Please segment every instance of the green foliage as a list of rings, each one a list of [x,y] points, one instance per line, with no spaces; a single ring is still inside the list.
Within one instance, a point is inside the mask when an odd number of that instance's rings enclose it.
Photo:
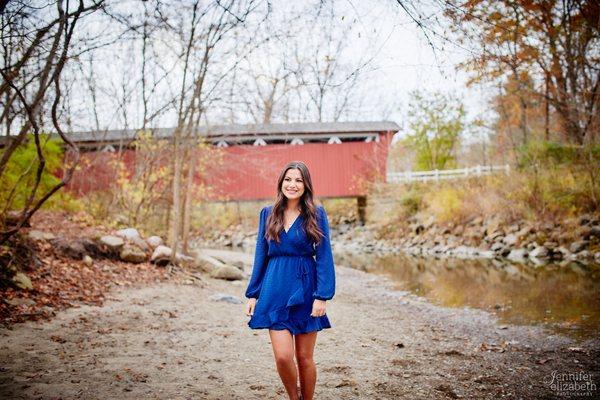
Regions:
[[[425,93],[414,91],[411,95],[411,102],[408,115],[409,121],[410,133],[407,138],[407,144],[416,152],[415,169],[422,170],[442,169],[454,166],[455,162],[454,152],[460,138],[460,134],[466,127],[464,106],[459,99],[450,95],[445,95],[439,92]]]
[[[0,178],[0,206],[5,210],[22,209],[30,196],[36,179],[37,170],[40,164],[33,136],[31,134],[25,143],[16,149],[9,160],[6,169]],[[50,139],[48,135],[40,135],[42,153],[45,159],[45,165],[37,191],[35,199],[39,198],[60,182],[58,175],[62,166],[63,152],[60,140]],[[75,202],[66,194],[58,192],[44,203],[44,208],[59,207],[66,205],[70,208],[77,208]]]
[[[423,195],[422,191],[415,186],[411,186],[405,191],[400,195],[400,206],[404,217],[409,217],[417,213],[422,207]]]
[[[560,165],[572,165],[592,163],[600,163],[600,146],[588,145],[590,146],[581,146],[567,145],[555,142],[543,141],[531,141],[518,149],[518,164],[521,168],[533,166],[535,164],[539,164],[555,166]]]
[[[589,211],[597,210],[600,200],[600,147],[595,145],[581,146],[565,145],[553,142],[541,141],[531,141],[526,145],[519,148],[519,161],[518,165],[529,178],[523,188],[527,195],[523,197],[537,214],[572,213],[576,210]]]
[[[336,199],[322,199],[321,201],[326,209],[330,219],[330,224],[332,225],[338,222],[338,219],[345,218],[351,218],[358,219],[358,208],[356,199],[352,198],[338,198]]]

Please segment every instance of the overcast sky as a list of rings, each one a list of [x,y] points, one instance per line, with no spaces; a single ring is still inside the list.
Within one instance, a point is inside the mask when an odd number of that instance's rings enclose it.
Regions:
[[[362,46],[354,48],[358,52],[375,42],[378,49],[376,63],[379,67],[369,73],[369,79],[377,84],[383,95],[382,100],[394,105],[390,118],[402,126],[409,100],[408,95],[412,90],[422,90],[439,91],[456,94],[461,97],[465,104],[470,118],[482,115],[488,108],[488,100],[493,93],[489,87],[481,86],[467,87],[468,74],[456,69],[457,65],[467,59],[469,55],[468,51],[460,46],[451,36],[448,40],[443,40],[430,32],[429,39],[434,43],[435,52],[422,31],[393,0],[383,1],[368,1],[344,0],[346,12],[357,18],[367,36],[366,40],[354,39]],[[422,12],[427,15],[434,14],[438,15],[443,25],[443,19],[439,11],[423,0],[422,4],[429,9]],[[440,36],[444,31],[443,26],[431,26]],[[369,21],[377,21],[375,26]]]
[[[455,67],[469,56],[468,52],[455,44],[453,39],[446,41],[431,33],[429,37],[437,50],[432,49],[424,33],[394,0],[334,0],[334,6],[333,33],[348,32],[345,38],[344,62],[351,66],[370,60],[361,70],[359,90],[351,95],[360,101],[361,105],[343,116],[341,120],[375,120],[386,119],[394,121],[404,128],[410,92],[414,90],[439,91],[460,96],[465,104],[470,118],[478,117],[488,109],[488,100],[493,91],[479,86],[467,88],[467,75]],[[81,76],[93,74],[98,93],[97,105],[102,129],[139,128],[141,115],[139,78],[134,75],[140,71],[140,43],[124,43],[101,48],[93,54],[95,65],[92,73],[83,61],[83,71],[73,68],[72,73],[80,76],[80,87],[70,92],[88,99],[80,102],[78,97],[73,97],[72,106],[77,116],[72,118],[74,131],[94,129],[87,83]],[[298,16],[309,15],[321,1],[309,0],[292,3],[286,0],[271,0],[271,18],[265,24],[272,24],[275,31],[289,23],[294,36],[278,43],[284,47],[303,46],[302,53],[309,54],[319,47],[319,39],[312,40],[314,36],[327,31],[326,27],[306,25],[310,18],[293,18],[295,12]],[[269,72],[270,64],[278,65],[276,60],[290,58],[290,54],[284,51],[274,55],[272,48],[256,51],[246,68],[250,76]],[[419,13],[429,16],[430,27],[442,36],[448,34],[444,29],[444,19],[438,6],[438,0],[418,0]],[[165,44],[157,44],[153,50],[157,55],[153,62],[161,68],[170,69],[181,50],[167,39]],[[151,99],[151,107],[160,108],[162,102],[178,90],[181,73],[174,73],[164,84],[162,91]],[[124,123],[118,103],[122,90],[127,85],[132,92],[128,106],[128,120]],[[119,31],[107,25],[101,18],[99,23],[92,23],[87,26],[100,37]],[[214,106],[211,123],[223,123],[226,117],[227,98],[221,103]],[[175,116],[172,111],[156,121],[158,127],[174,126]],[[233,59],[230,55],[220,58],[226,62],[212,69],[218,72]],[[242,93],[252,88],[243,80],[236,92]],[[271,35],[270,25],[262,25],[262,35]],[[252,122],[241,112],[235,122]],[[177,9],[169,12],[186,14],[182,1]],[[144,10],[133,9],[134,18],[141,18]],[[114,3],[128,11],[129,2]],[[308,119],[297,113],[299,121]],[[282,122],[279,115],[272,122]],[[296,114],[287,117],[293,122]],[[250,27],[246,35],[254,29]]]

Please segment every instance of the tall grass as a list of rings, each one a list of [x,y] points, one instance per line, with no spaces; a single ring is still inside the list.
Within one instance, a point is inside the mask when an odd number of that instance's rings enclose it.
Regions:
[[[556,222],[589,213],[598,214],[600,193],[597,175],[600,170],[600,149],[596,147],[579,148],[562,146],[552,143],[532,143],[520,150],[518,165],[508,175],[500,174],[474,178],[422,183],[394,184],[383,184],[375,187],[373,196],[385,212],[376,212],[377,204],[372,207],[371,222],[378,225],[407,225],[413,216],[423,220],[432,217],[439,223],[464,223],[477,217],[494,220],[500,223],[529,222]]]

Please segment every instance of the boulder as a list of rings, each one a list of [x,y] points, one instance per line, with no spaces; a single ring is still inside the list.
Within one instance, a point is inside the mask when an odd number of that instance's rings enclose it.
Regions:
[[[135,237],[131,239],[129,241],[140,249],[147,253],[149,253],[154,249],[150,247],[150,246],[145,240],[140,237]]]
[[[481,216],[475,218],[468,224],[475,226],[480,226],[482,225],[484,221],[482,217],[479,217]]]
[[[109,251],[116,253],[118,253],[124,245],[125,244],[124,240],[120,237],[112,235],[105,235],[100,238],[99,241],[101,244],[107,247]]]
[[[8,226],[16,226],[21,220],[21,216],[22,212],[13,210],[14,211],[9,211],[5,214],[4,219],[4,223]],[[30,222],[28,221],[22,226],[25,227],[31,227]]]
[[[511,250],[507,257],[509,260],[517,262],[524,262],[528,255],[527,249],[519,248],[519,249],[515,249]]]
[[[584,250],[588,247],[589,243],[589,241],[585,240],[582,240],[574,242],[570,245],[570,250],[572,253],[576,253],[580,252]]]
[[[128,240],[132,241],[137,238],[137,239],[141,239],[141,236],[138,230],[134,228],[127,228],[119,230],[115,233],[115,235]]]
[[[29,277],[25,274],[21,272],[17,272],[11,279],[12,283],[17,287],[24,290],[32,290],[33,286],[31,281]]]
[[[534,232],[534,230],[532,226],[526,225],[522,228],[517,232],[516,231],[516,236],[519,238],[524,238],[533,232]]]
[[[464,232],[465,231],[465,227],[464,225],[458,224],[457,227],[456,225],[452,231],[452,234],[459,236],[461,236]]]
[[[218,279],[231,280],[240,280],[244,278],[243,274],[238,268],[228,265],[224,265],[214,270],[211,274],[211,277]]]
[[[502,242],[498,241],[496,243],[495,241],[489,249],[495,252],[499,252],[503,250],[504,249],[504,245]]]
[[[594,218],[590,215],[586,214],[579,217],[579,224],[582,225],[587,225],[591,223],[593,219]]]
[[[232,261],[231,264],[232,265],[236,267],[242,271],[244,271],[246,264],[244,261],[240,260],[234,260],[236,261]]]
[[[425,227],[423,225],[419,224],[418,225],[414,227],[413,232],[417,235],[421,234],[425,229]]]
[[[504,233],[500,230],[496,230],[492,232],[485,238],[489,241],[492,242],[496,241],[500,241],[503,239],[504,235]]]
[[[507,232],[512,233],[518,232],[520,228],[519,224],[518,223],[510,226],[506,229]]]
[[[121,260],[131,263],[141,263],[147,261],[147,255],[145,251],[134,245],[126,244],[121,250],[119,255]]]
[[[49,232],[44,232],[37,230],[30,230],[28,234],[28,238],[35,241],[47,241],[55,239],[55,235]]]
[[[536,246],[529,254],[529,256],[534,259],[538,259],[547,258],[549,255],[549,251],[546,247],[542,246]]]
[[[232,246],[235,247],[242,247],[242,245],[244,237],[243,233],[239,232],[235,233],[231,236]]]
[[[516,234],[511,234],[513,233],[506,235],[503,239],[503,241],[506,245],[511,246],[512,246],[516,245],[519,239],[518,238]]]
[[[227,265],[222,262],[214,257],[200,252],[197,252],[195,259],[196,261],[195,266],[202,271],[208,273],[212,273],[219,268]]]
[[[468,227],[463,233],[463,237],[469,240],[474,241],[480,241],[482,236],[480,230],[477,229],[472,227]]]
[[[222,293],[218,293],[209,297],[209,300],[214,301],[220,301],[229,303],[234,304],[242,304],[242,300],[239,297],[227,294]]]
[[[160,245],[159,246],[155,248],[153,253],[152,254],[150,259],[152,263],[155,263],[161,265],[166,265],[169,261],[171,257],[172,253],[172,249],[166,246]]]
[[[593,259],[594,255],[593,253],[592,253],[588,250],[582,250],[576,254],[576,258],[579,259],[587,260],[589,259]]]
[[[28,298],[14,298],[5,300],[3,300],[7,303],[13,306],[33,306],[37,303],[33,300]]]
[[[569,250],[562,246],[560,246],[553,250],[553,256],[556,256],[556,258],[568,258],[571,254],[571,252]]]
[[[85,255],[83,259],[84,264],[88,266],[89,267],[93,266],[94,261],[93,260],[89,255]]]
[[[51,241],[52,244],[55,250],[56,251],[69,257],[74,259],[81,260],[87,254],[87,250],[85,246],[84,240],[67,241],[60,238],[58,238]]]
[[[146,239],[146,243],[150,246],[152,250],[156,249],[157,247],[163,244],[163,241],[161,237],[157,236],[151,236],[147,238]]]
[[[195,258],[193,257],[178,253],[176,255],[176,261],[178,265],[186,267],[186,268],[195,267]]]

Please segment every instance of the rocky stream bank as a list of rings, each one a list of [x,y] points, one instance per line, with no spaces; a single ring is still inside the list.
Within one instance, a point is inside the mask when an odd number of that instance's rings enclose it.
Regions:
[[[573,220],[551,223],[541,223],[525,222],[505,225],[492,218],[485,220],[479,217],[463,224],[439,224],[432,218],[411,218],[403,226],[385,225],[360,225],[351,218],[342,218],[330,222],[332,240],[335,250],[342,252],[376,254],[405,253],[418,256],[431,257],[483,258],[539,265],[550,263],[565,263],[576,262],[585,264],[600,263],[600,218],[590,215],[585,215]],[[221,232],[212,232],[199,239],[196,246],[207,246],[239,248],[252,251],[256,238],[256,232],[252,230],[244,231],[240,225]]]

